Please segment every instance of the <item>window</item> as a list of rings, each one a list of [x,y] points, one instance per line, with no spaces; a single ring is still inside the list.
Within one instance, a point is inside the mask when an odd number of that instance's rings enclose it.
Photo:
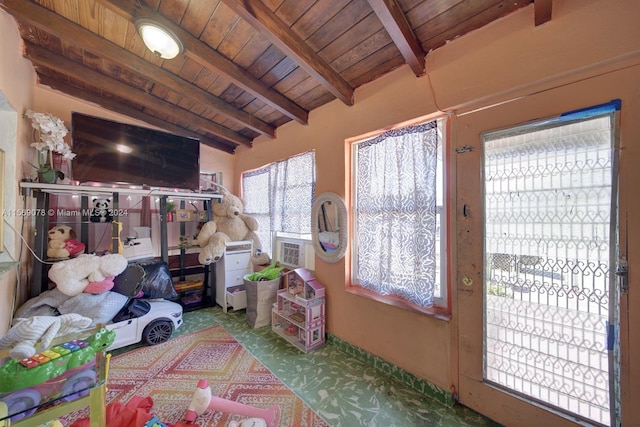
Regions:
[[[442,158],[442,119],[389,131],[372,138],[355,142],[352,146],[353,170],[353,208],[351,213],[354,226],[352,261],[352,283],[380,295],[399,297],[413,306],[427,308],[435,305],[446,306],[446,263],[444,247],[445,226],[443,165]]]
[[[258,222],[259,228],[257,233],[263,246],[263,250],[273,257],[272,238],[276,236],[283,236],[310,239],[311,231],[311,213],[315,192],[315,155],[313,150],[269,165],[253,171],[242,174],[242,192],[245,203],[244,212],[254,217]]]

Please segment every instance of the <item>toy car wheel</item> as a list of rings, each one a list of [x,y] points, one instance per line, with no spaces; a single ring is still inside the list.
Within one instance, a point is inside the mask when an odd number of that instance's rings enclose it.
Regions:
[[[145,327],[142,337],[145,342],[149,345],[154,345],[162,343],[168,341],[171,336],[173,332],[173,325],[171,321],[167,320],[156,320],[151,323]]]
[[[96,383],[96,373],[92,370],[84,370],[86,371],[77,372],[66,380],[63,386],[61,394],[63,396],[63,400],[67,401],[71,401],[87,395],[89,394],[89,388]]]
[[[33,389],[23,389],[2,398],[2,402],[6,404],[8,410],[8,414],[11,415],[11,421],[15,422],[21,419],[29,416],[36,412],[37,408],[36,406],[41,402],[41,394],[37,390],[32,388]]]

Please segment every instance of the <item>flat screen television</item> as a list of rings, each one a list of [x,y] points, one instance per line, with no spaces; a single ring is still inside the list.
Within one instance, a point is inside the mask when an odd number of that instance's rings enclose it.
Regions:
[[[153,129],[112,121],[75,112],[72,112],[71,126],[72,142],[72,151],[77,154],[72,163],[72,179],[83,183],[90,182],[124,184],[155,188],[172,188],[197,191],[199,187],[199,140]]]

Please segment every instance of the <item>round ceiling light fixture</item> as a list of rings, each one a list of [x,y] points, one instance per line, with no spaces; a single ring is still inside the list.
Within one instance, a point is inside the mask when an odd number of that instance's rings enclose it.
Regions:
[[[147,48],[156,55],[164,59],[173,59],[184,50],[182,43],[175,33],[162,25],[148,18],[141,18],[135,21],[136,28]]]

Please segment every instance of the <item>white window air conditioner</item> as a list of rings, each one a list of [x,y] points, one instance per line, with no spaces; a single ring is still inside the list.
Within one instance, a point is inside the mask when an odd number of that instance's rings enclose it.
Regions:
[[[284,237],[276,237],[275,242],[275,260],[286,267],[293,268],[298,268],[302,267],[313,270],[314,266],[314,257],[313,248],[311,242],[307,240]]]

